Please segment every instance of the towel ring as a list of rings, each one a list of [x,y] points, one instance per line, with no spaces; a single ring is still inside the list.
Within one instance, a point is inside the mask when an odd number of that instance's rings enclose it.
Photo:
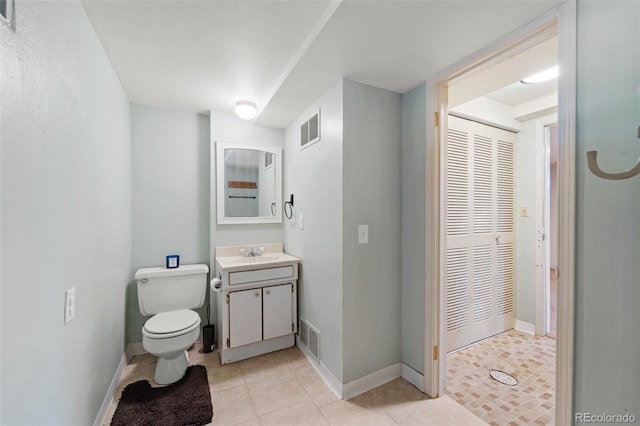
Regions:
[[[601,170],[597,163],[597,151],[587,151],[587,160],[588,166],[591,172],[595,175],[601,178],[605,179],[614,180],[618,180],[627,179],[635,176],[640,174],[640,159],[634,167],[624,172],[618,173],[611,173],[605,172]],[[640,138],[640,125],[638,128],[638,138]]]

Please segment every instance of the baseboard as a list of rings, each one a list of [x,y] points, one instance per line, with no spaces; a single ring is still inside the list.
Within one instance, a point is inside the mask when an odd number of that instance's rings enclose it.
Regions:
[[[344,384],[343,389],[343,398],[346,400],[354,397],[391,381],[397,378],[401,377],[401,363],[397,363],[379,370],[357,379]]]
[[[415,370],[403,363],[401,367],[401,377],[405,380],[413,385],[417,388],[424,393],[424,376]]]
[[[522,332],[532,335],[535,335],[535,326],[534,324],[519,320],[516,319],[515,324],[515,329]]]
[[[319,362],[299,340],[298,336],[296,334],[296,345],[302,352],[309,361],[311,365],[316,371],[325,383],[338,399],[343,399],[343,387],[341,382],[329,369],[322,361]]]
[[[106,415],[112,402],[119,382],[124,372],[127,365],[127,357],[123,354],[117,369],[111,382],[104,399],[99,411],[94,422],[94,426],[100,426],[104,423]]]

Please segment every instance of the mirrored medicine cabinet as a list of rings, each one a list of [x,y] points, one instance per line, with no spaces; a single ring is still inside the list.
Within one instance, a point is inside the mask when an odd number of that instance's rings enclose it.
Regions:
[[[282,200],[281,187],[282,189],[281,175],[282,157],[281,148],[230,142],[216,141],[216,164],[217,224],[226,224],[280,223],[282,219],[281,206]]]

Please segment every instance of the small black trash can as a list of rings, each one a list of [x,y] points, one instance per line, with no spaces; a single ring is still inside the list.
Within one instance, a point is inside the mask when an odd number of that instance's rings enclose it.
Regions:
[[[215,347],[215,325],[211,324],[203,326],[203,353],[209,353],[213,351]]]
[[[215,348],[215,325],[210,323],[210,305],[207,305],[207,325],[203,326],[202,334],[203,338],[203,352],[208,353],[212,352]]]

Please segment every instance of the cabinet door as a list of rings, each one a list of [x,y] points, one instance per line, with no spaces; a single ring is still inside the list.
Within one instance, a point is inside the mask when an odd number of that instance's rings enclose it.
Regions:
[[[261,288],[229,293],[229,347],[232,348],[260,341],[262,340],[262,299]]]
[[[263,288],[263,307],[264,311],[263,322],[263,334],[265,340],[293,333],[293,311],[292,306],[293,284],[286,284]]]

